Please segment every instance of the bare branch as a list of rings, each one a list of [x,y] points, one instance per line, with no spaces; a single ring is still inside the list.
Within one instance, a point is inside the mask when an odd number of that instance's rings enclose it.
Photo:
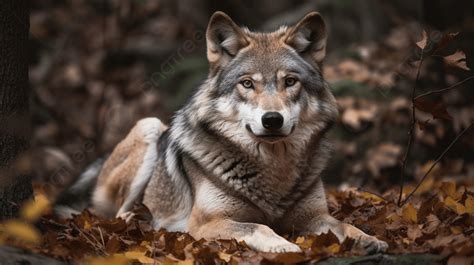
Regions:
[[[459,82],[454,84],[449,87],[437,90],[430,91],[419,95],[414,98],[416,100],[423,97],[434,94],[441,93],[445,92],[458,87],[459,86],[465,83],[470,80],[474,79],[474,76],[471,76]]]
[[[424,49],[421,49],[420,63],[418,67],[415,81],[414,85],[412,89],[412,114],[409,132],[408,133],[408,140],[406,149],[403,157],[401,161],[400,178],[400,188],[399,197],[397,203],[399,207],[401,204],[403,192],[404,184],[404,174],[406,167],[406,163],[411,150],[411,148],[413,141],[413,136],[416,123],[416,117],[415,119],[416,110],[415,106],[416,88],[418,84],[420,76],[422,66],[424,59],[423,55]]]
[[[399,205],[400,207],[404,205],[413,195],[418,189],[433,169],[441,160],[460,138],[472,127],[473,127],[474,123],[471,123],[470,125],[458,134],[455,138],[447,147],[438,157],[433,163],[428,170],[423,176],[416,186],[407,196],[403,202]]]

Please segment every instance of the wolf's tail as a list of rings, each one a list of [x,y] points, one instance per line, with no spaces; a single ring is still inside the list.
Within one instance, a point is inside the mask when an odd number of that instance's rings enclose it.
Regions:
[[[72,216],[72,214],[79,214],[81,211],[90,206],[92,193],[95,187],[97,182],[97,178],[107,157],[101,157],[88,166],[85,170],[77,179],[71,186],[61,193],[56,201],[54,208],[54,212],[59,216],[64,218],[68,218]]]

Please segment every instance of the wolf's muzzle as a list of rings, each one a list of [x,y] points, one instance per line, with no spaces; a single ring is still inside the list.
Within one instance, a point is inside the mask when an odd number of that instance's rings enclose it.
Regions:
[[[273,131],[281,129],[282,125],[283,127],[284,120],[283,116],[280,113],[276,112],[268,112],[263,115],[261,120],[262,122],[262,124],[265,129]]]

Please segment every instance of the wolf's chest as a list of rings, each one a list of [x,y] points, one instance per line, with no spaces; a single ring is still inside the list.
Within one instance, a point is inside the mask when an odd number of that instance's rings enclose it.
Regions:
[[[284,168],[276,166],[272,168],[260,169],[259,174],[255,177],[251,179],[238,179],[226,182],[231,188],[246,198],[263,212],[267,218],[275,220],[283,216],[286,211],[293,205],[305,188],[308,182],[305,176],[301,174],[301,170],[295,167],[288,167]]]

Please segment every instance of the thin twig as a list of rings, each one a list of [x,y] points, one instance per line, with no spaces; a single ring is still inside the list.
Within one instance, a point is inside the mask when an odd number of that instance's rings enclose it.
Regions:
[[[474,76],[471,76],[459,82],[454,84],[449,87],[437,90],[430,91],[419,95],[415,97],[415,100],[426,96],[438,93],[442,93],[452,89],[456,88],[461,85],[470,80],[474,79]]]
[[[401,204],[403,192],[404,184],[404,174],[406,167],[406,162],[410,153],[413,140],[413,136],[416,123],[416,116],[415,118],[416,110],[415,106],[416,88],[419,81],[421,70],[422,65],[424,60],[423,54],[425,49],[421,49],[420,63],[418,67],[416,77],[412,91],[412,114],[410,128],[408,134],[408,140],[407,145],[404,156],[401,161],[400,178],[400,188],[399,197],[397,203],[399,207]]]
[[[157,264],[157,260],[155,258],[155,254],[156,250],[154,249],[156,249],[155,242],[155,233],[153,233],[152,244],[152,249],[151,256],[153,259],[153,265],[156,265]]]
[[[78,230],[81,235],[93,246],[95,247],[95,249],[100,251],[104,256],[108,256],[108,254],[105,249],[101,246],[100,242],[92,235],[88,235],[88,233],[86,233],[76,225],[74,223],[73,226],[76,230]],[[89,237],[89,236],[97,242],[94,243]]]
[[[423,176],[416,186],[407,196],[403,202],[399,205],[400,207],[404,205],[413,195],[421,185],[430,173],[434,168],[454,145],[471,127],[473,127],[474,123],[471,123],[471,124],[458,134],[455,138],[448,146],[439,156],[433,163],[428,170]]]
[[[98,229],[100,234],[102,244],[105,250],[106,247],[102,231],[101,230],[100,226],[97,226]]]

